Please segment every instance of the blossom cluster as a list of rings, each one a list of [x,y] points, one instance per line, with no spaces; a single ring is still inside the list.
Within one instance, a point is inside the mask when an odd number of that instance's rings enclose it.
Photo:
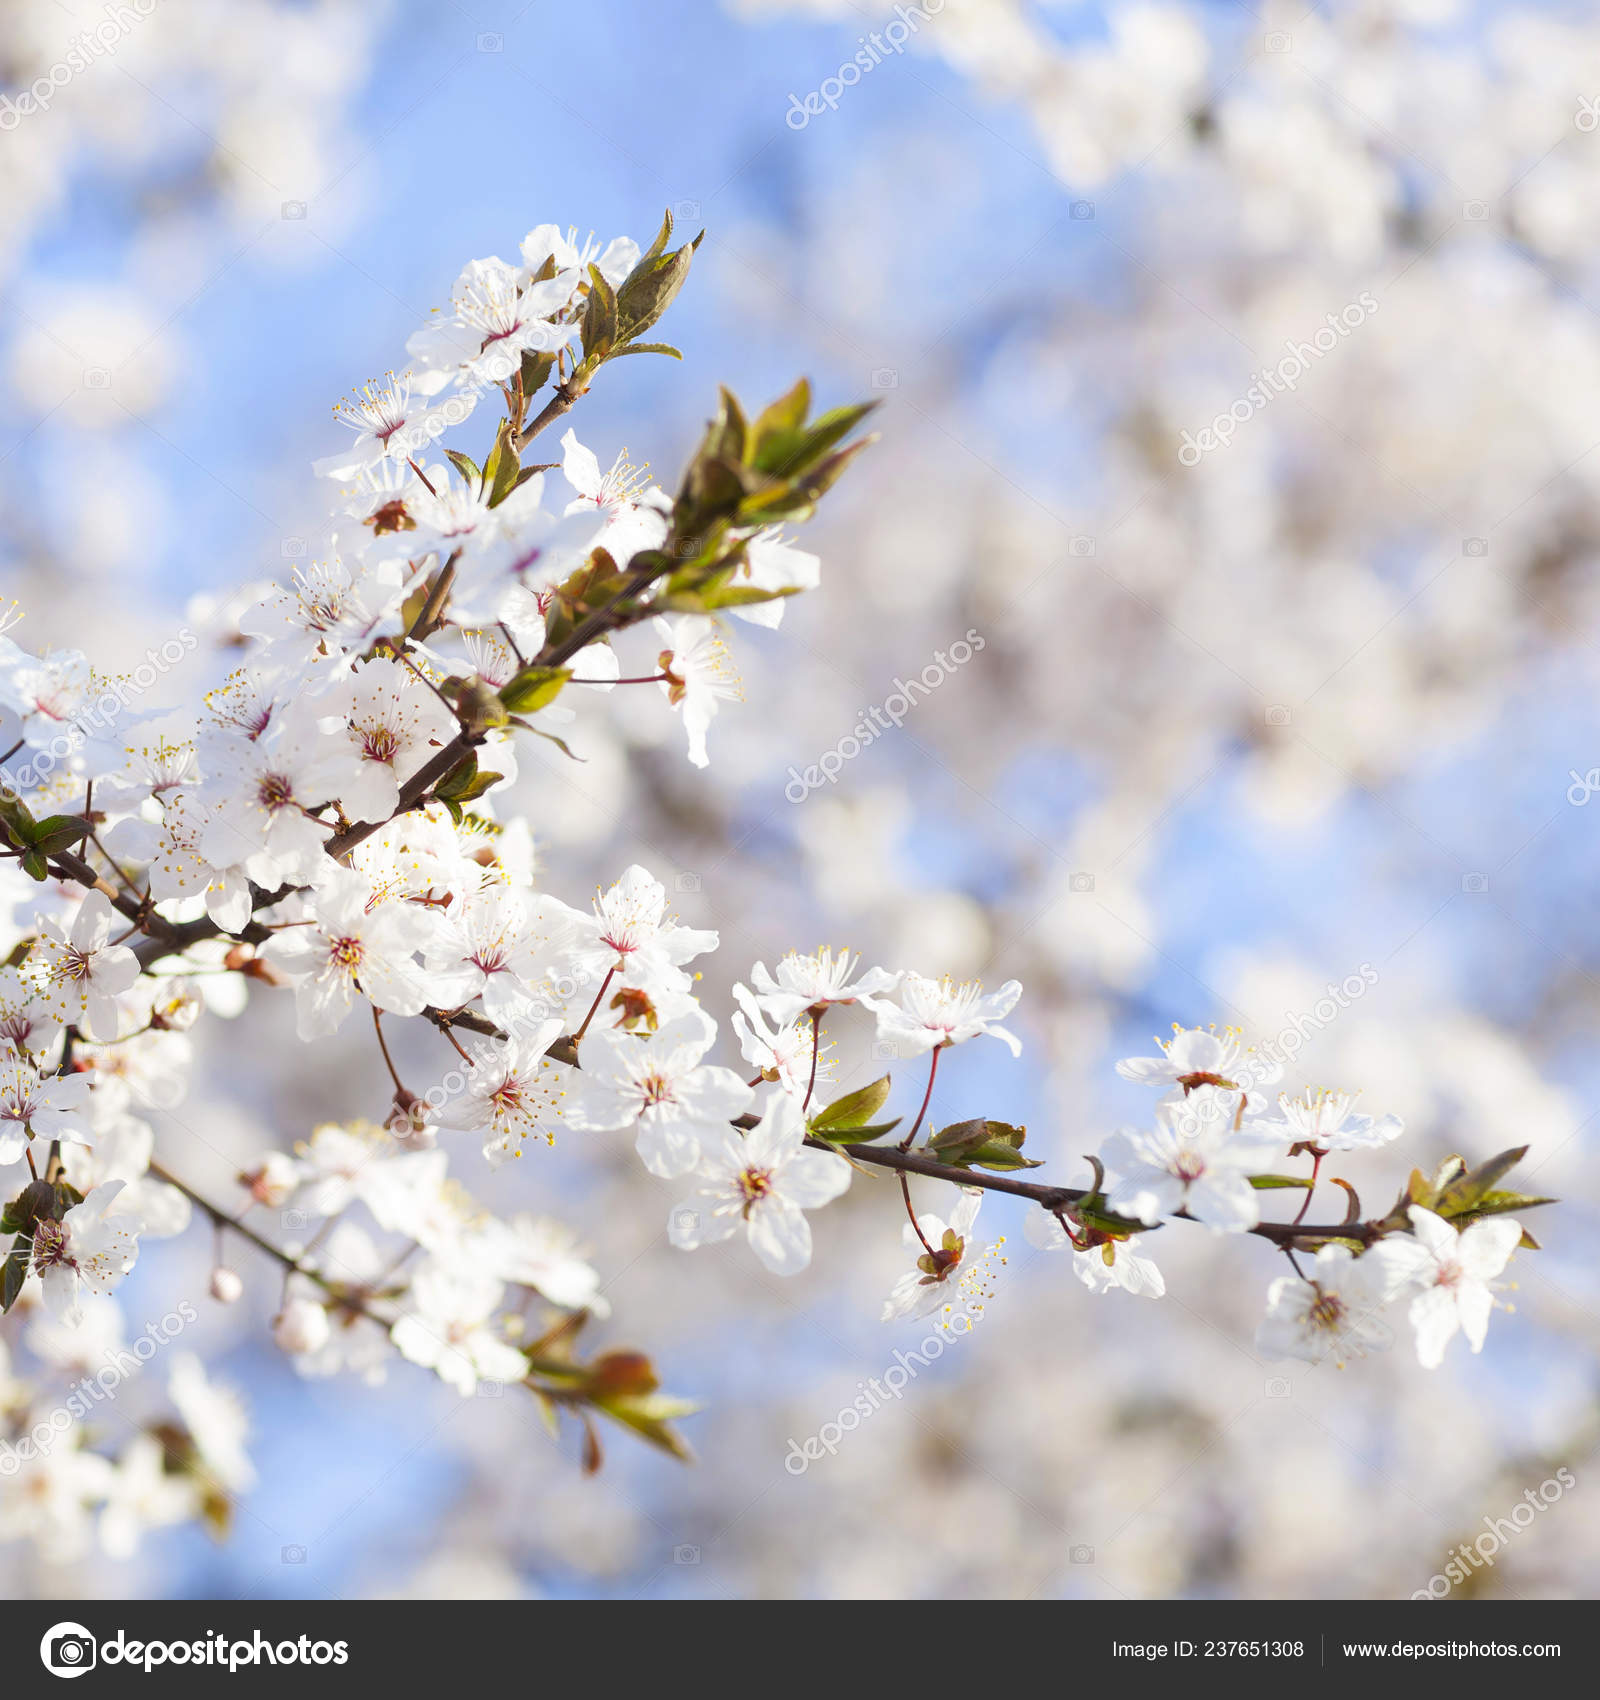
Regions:
[[[0,799],[0,887],[11,932],[0,980],[0,1166],[6,1166],[4,1302],[73,1329],[100,1315],[148,1239],[183,1232],[198,1207],[223,1241],[243,1220],[172,1172],[155,1151],[159,1119],[184,1099],[201,1016],[236,1019],[256,997],[290,997],[301,1042],[370,1022],[394,1095],[371,1122],[321,1125],[293,1149],[265,1152],[240,1175],[244,1208],[271,1207],[295,1238],[248,1237],[282,1267],[273,1338],[303,1373],[383,1379],[396,1353],[466,1395],[485,1383],[527,1386],[550,1416],[577,1415],[587,1463],[597,1464],[596,1413],[681,1456],[673,1420],[689,1412],[637,1352],[577,1358],[577,1332],[610,1308],[575,1231],[547,1216],[498,1216],[463,1188],[452,1165],[493,1170],[567,1131],[589,1146],[630,1140],[646,1172],[679,1185],[667,1236],[685,1251],[738,1236],[773,1275],[796,1276],[812,1262],[811,1214],[843,1196],[858,1163],[899,1169],[910,1263],[882,1305],[886,1321],[981,1304],[1005,1258],[973,1232],[990,1175],[1029,1168],[1022,1129],[986,1119],[935,1127],[929,1119],[942,1054],[980,1036],[1021,1051],[1006,1023],[1023,991],[873,966],[830,948],[753,965],[730,1021],[748,1075],[713,1059],[720,1026],[696,992],[716,932],[681,925],[658,878],[633,864],[584,903],[542,888],[530,822],[505,806],[527,737],[580,736],[578,712],[627,686],[655,687],[664,712],[681,714],[689,762],[706,765],[712,717],[738,694],[727,655],[731,618],[773,624],[821,566],[787,540],[862,445],[845,443],[865,408],[812,416],[804,382],[751,419],[728,394],[675,495],[565,433],[559,483],[522,455],[621,354],[675,352],[645,339],[685,280],[695,245],[669,250],[670,217],[649,249],[536,227],[513,260],[474,260],[408,347],[409,367],[337,409],[353,438],[315,469],[331,488],[329,520],[310,563],[252,594],[220,636],[238,659],[195,698],[90,717],[108,682],[75,650],[32,654],[0,631],[0,696],[16,753],[52,750]],[[1401,1131],[1330,1092],[1261,1106],[1234,1036],[1190,1030],[1122,1072],[1166,1089],[1152,1128],[1114,1137],[1088,1194],[1024,1185],[1088,1286],[1159,1295],[1164,1282],[1135,1236],[1176,1215],[1227,1233],[1262,1229],[1257,1198],[1279,1156],[1381,1147]],[[1458,1327],[1481,1346],[1492,1278],[1523,1234],[1490,1182],[1449,1174],[1400,1221],[1284,1235],[1314,1242],[1317,1273],[1275,1285],[1263,1343],[1317,1354],[1371,1343],[1370,1308],[1409,1291],[1425,1363]],[[236,1407],[182,1370],[181,1423],[148,1428],[116,1465],[86,1447],[82,1429],[30,1459],[35,1500],[101,1508],[106,1543],[127,1551],[138,1530],[211,1508],[250,1479]],[[890,1079],[843,1093],[822,1021],[849,1008],[871,1018],[877,1049],[928,1067],[914,1122],[877,1122]],[[953,1193],[940,1212],[913,1207],[911,1171]],[[218,1255],[210,1296],[234,1303],[244,1283]],[[627,675],[618,653],[648,631],[643,672]],[[404,1078],[427,1038],[434,1082]],[[471,424],[481,459],[443,440]],[[25,1426],[37,1399],[24,1389],[9,1406]]]

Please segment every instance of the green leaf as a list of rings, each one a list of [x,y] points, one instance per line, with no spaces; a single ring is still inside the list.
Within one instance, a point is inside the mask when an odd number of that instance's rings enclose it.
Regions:
[[[634,342],[613,350],[611,358],[616,358],[637,354],[659,354],[681,361],[685,358],[676,347],[664,343],[654,342]]]
[[[490,770],[480,770],[476,752],[469,752],[435,788],[435,796],[447,804],[457,825],[461,820],[460,806],[475,799],[504,778],[503,774]]]
[[[49,878],[48,862],[43,853],[35,849],[29,849],[21,858],[20,865],[24,872],[36,881],[43,883]]]
[[[1504,1151],[1491,1158],[1475,1170],[1461,1174],[1444,1185],[1435,1207],[1437,1213],[1448,1218],[1453,1218],[1476,1208],[1479,1200],[1494,1188],[1501,1179],[1525,1157],[1528,1149],[1526,1145]]]
[[[31,1233],[34,1225],[40,1219],[58,1219],[64,1212],[58,1208],[56,1188],[48,1181],[37,1179],[30,1182],[6,1207],[3,1231]]]
[[[982,1117],[944,1126],[929,1133],[928,1148],[943,1157],[951,1157],[965,1149],[975,1149],[990,1139],[990,1123]]]
[[[702,605],[710,611],[727,607],[752,605],[798,594],[801,587],[791,586],[774,589],[765,589],[751,585],[725,585],[701,593]]]
[[[824,1134],[842,1130],[857,1130],[868,1124],[887,1099],[891,1088],[891,1076],[885,1076],[834,1101],[811,1119],[812,1132]]]
[[[476,464],[466,455],[454,450],[445,450],[447,457],[463,478],[475,483],[481,480],[482,475]]]
[[[32,847],[48,857],[71,848],[93,830],[93,824],[86,816],[58,814],[43,818],[35,823],[32,829]]]
[[[1451,1218],[1458,1222],[1499,1214],[1509,1214],[1558,1202],[1554,1197],[1521,1194],[1514,1191],[1493,1190],[1483,1193],[1471,1208]]]
[[[754,464],[763,472],[776,478],[793,479],[819,466],[832,449],[848,435],[879,403],[869,402],[832,409],[807,427],[797,419],[792,425],[775,427],[754,457]]]
[[[1156,1231],[1162,1224],[1146,1224],[1135,1219],[1122,1217],[1100,1208],[1086,1198],[1070,1206],[1073,1215],[1086,1225],[1105,1233],[1126,1237],[1136,1234]]]
[[[526,349],[521,356],[520,374],[523,397],[530,397],[541,388],[548,378],[555,365],[556,357],[553,352],[537,352]]]
[[[34,821],[31,813],[14,792],[0,792],[0,822],[13,844],[23,847],[31,843]]]
[[[731,466],[744,460],[749,428],[741,405],[727,386],[721,386],[719,394],[719,412],[712,425],[713,441],[711,453]]]
[[[869,1143],[888,1134],[900,1125],[901,1118],[895,1118],[886,1122],[832,1130],[814,1130],[815,1136],[833,1144],[845,1145]]]
[[[6,1256],[3,1270],[0,1274],[0,1308],[8,1314],[20,1294],[27,1275],[32,1252],[32,1241],[30,1237],[22,1236],[15,1240]]]
[[[700,1408],[693,1402],[658,1391],[644,1394],[595,1398],[594,1408],[659,1449],[682,1462],[692,1462],[695,1456],[687,1443],[670,1424],[675,1419],[694,1414]]]
[[[976,1167],[1003,1172],[1043,1166],[1043,1161],[1025,1158],[1016,1147],[1002,1140],[993,1140],[966,1152],[952,1161],[956,1167]]]
[[[945,1162],[957,1167],[980,1167],[1001,1171],[1041,1167],[1043,1162],[1022,1157],[1021,1152],[1026,1136],[1026,1128],[984,1118],[977,1118],[943,1127],[930,1136],[927,1148]]]
[[[1267,1190],[1289,1188],[1309,1188],[1312,1184],[1309,1178],[1284,1176],[1271,1174],[1248,1176],[1250,1186],[1258,1190]]]
[[[929,1135],[929,1148],[944,1157],[993,1143],[1007,1146],[1017,1151],[1025,1143],[1026,1129],[986,1118],[976,1118],[947,1126]]]
[[[694,241],[670,252],[663,251],[643,258],[616,292],[615,305],[620,340],[631,343],[662,317],[687,279],[694,252],[703,236],[703,231]]]
[[[802,376],[788,393],[768,405],[753,423],[752,432],[755,450],[754,463],[764,471],[774,470],[764,462],[763,449],[781,435],[797,434],[803,426],[811,405],[811,390],[808,380]]]
[[[509,713],[524,715],[536,712],[555,700],[572,676],[572,668],[533,665],[520,671],[500,692],[500,701]]]
[[[619,326],[618,297],[597,267],[591,264],[589,268],[589,291],[581,331],[583,351],[586,357],[603,360],[609,356],[617,339]]]
[[[495,444],[484,466],[483,477],[489,491],[488,505],[492,508],[503,502],[516,486],[522,471],[509,419],[502,419]]]
[[[640,272],[651,266],[664,252],[674,230],[674,222],[670,209],[665,209],[663,222],[650,246],[642,255],[633,271]]]

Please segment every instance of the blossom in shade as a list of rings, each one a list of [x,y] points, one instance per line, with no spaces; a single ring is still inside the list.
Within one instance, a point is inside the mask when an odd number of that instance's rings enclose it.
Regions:
[[[1397,1287],[1393,1270],[1369,1253],[1358,1258],[1344,1245],[1325,1245],[1318,1251],[1309,1280],[1295,1275],[1279,1277],[1269,1287],[1266,1314],[1258,1328],[1255,1342],[1269,1356],[1298,1358],[1315,1363],[1330,1359],[1341,1366],[1347,1360],[1385,1349],[1392,1343],[1392,1332],[1380,1314]]]
[[[108,1210],[124,1187],[121,1181],[109,1181],[93,1189],[81,1203],[67,1210],[60,1220],[42,1218],[35,1223],[32,1239],[32,1268],[39,1276],[47,1309],[70,1325],[76,1325],[83,1315],[82,1294],[85,1289],[94,1295],[110,1292],[133,1267],[138,1253],[137,1225],[124,1216],[107,1219]]]
[[[986,1247],[971,1236],[983,1195],[981,1189],[964,1187],[948,1222],[934,1213],[919,1213],[914,1227],[908,1222],[901,1232],[904,1245],[915,1254],[915,1267],[898,1278],[883,1306],[882,1319],[886,1322],[926,1315],[942,1306],[948,1316],[959,1308],[973,1318],[980,1316],[991,1289],[996,1262],[1003,1263],[1004,1236]]]
[[[1073,1273],[1092,1292],[1106,1292],[1117,1288],[1136,1296],[1162,1297],[1165,1292],[1164,1277],[1154,1262],[1135,1249],[1138,1239],[1091,1235],[1091,1243],[1085,1247],[1076,1246],[1055,1216],[1041,1209],[1028,1212],[1023,1227],[1028,1242],[1045,1251],[1072,1250]]]

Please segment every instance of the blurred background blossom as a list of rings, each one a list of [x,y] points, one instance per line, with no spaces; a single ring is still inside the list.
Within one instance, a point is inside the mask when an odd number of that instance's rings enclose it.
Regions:
[[[1066,1185],[1106,1130],[1149,1109],[1111,1068],[1177,1019],[1305,1039],[1290,1080],[1364,1087],[1364,1109],[1406,1118],[1406,1143],[1362,1166],[1378,1208],[1415,1163],[1532,1143],[1528,1181],[1569,1201],[1518,1264],[1517,1319],[1428,1376],[1403,1352],[1342,1371],[1262,1361],[1253,1344],[1272,1253],[1175,1228],[1160,1234],[1168,1300],[1089,1295],[996,1198],[983,1207],[1008,1256],[981,1324],[799,1476],[784,1461],[921,1337],[876,1319],[901,1254],[882,1189],[864,1181],[820,1221],[814,1269],[782,1290],[732,1249],[683,1258],[666,1244],[667,1187],[572,1138],[483,1183],[581,1222],[614,1312],[607,1338],[649,1346],[676,1387],[703,1398],[693,1469],[620,1445],[590,1481],[515,1395],[466,1402],[397,1364],[386,1388],[302,1379],[265,1343],[228,1349],[221,1367],[252,1404],[257,1481],[227,1538],[155,1537],[136,1566],[49,1568],[0,1548],[16,1594],[1399,1596],[1426,1585],[1449,1551],[1560,1466],[1592,1479],[1600,1334],[1593,1206],[1600,910],[1592,889],[1600,525],[1600,27],[1579,8],[1375,0],[1324,14],[1295,5],[730,0],[553,8],[505,0],[162,0],[62,81],[51,70],[113,10],[79,0],[12,0],[0,31],[0,483],[3,590],[27,609],[30,642],[69,641],[111,668],[295,561],[320,505],[308,463],[343,444],[331,403],[391,366],[468,254],[506,253],[539,220],[650,237],[664,205],[707,237],[671,328],[686,364],[640,361],[609,372],[572,422],[605,467],[623,449],[670,485],[721,383],[763,400],[803,369],[828,403],[876,395],[883,439],[808,536],[825,576],[776,631],[737,630],[746,702],[718,716],[708,771],[688,770],[660,704],[635,696],[573,730],[582,764],[528,754],[518,790],[548,886],[577,901],[637,858],[664,880],[686,922],[722,929],[704,998],[789,948],[844,942],[891,966],[1024,981],[1023,1055],[953,1054],[936,1113],[1017,1120]],[[181,1152],[187,1123],[236,1159],[384,1101],[379,1065],[354,1039],[298,1044],[284,1000],[263,1004],[264,1043],[212,1026],[205,1082],[157,1134]],[[1600,1579],[1582,1505],[1558,1505],[1471,1583],[1478,1594],[1589,1595]],[[969,630],[985,645],[798,803],[785,787]],[[199,1230],[150,1252],[131,1283],[155,1313],[205,1288],[210,1244]],[[832,1035],[857,1082],[889,1066],[845,1018]],[[256,1270],[245,1305],[264,1323],[278,1295]],[[1362,994],[1326,1016],[1328,988],[1364,974]],[[203,1306],[193,1345],[232,1337]],[[49,108],[20,112],[16,96],[45,78]]]

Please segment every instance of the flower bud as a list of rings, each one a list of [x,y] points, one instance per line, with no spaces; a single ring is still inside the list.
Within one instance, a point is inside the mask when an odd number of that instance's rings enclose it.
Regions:
[[[331,1333],[326,1311],[320,1303],[309,1299],[295,1299],[287,1302],[272,1324],[274,1342],[285,1352],[295,1355],[314,1353],[327,1343]]]
[[[237,1302],[242,1295],[244,1289],[241,1277],[233,1269],[223,1266],[219,1266],[213,1270],[210,1280],[210,1293],[213,1299],[222,1304],[232,1304]]]
[[[294,1159],[283,1152],[269,1151],[256,1167],[240,1174],[239,1181],[250,1190],[252,1201],[274,1207],[281,1206],[291,1196],[299,1182],[299,1169]]]

